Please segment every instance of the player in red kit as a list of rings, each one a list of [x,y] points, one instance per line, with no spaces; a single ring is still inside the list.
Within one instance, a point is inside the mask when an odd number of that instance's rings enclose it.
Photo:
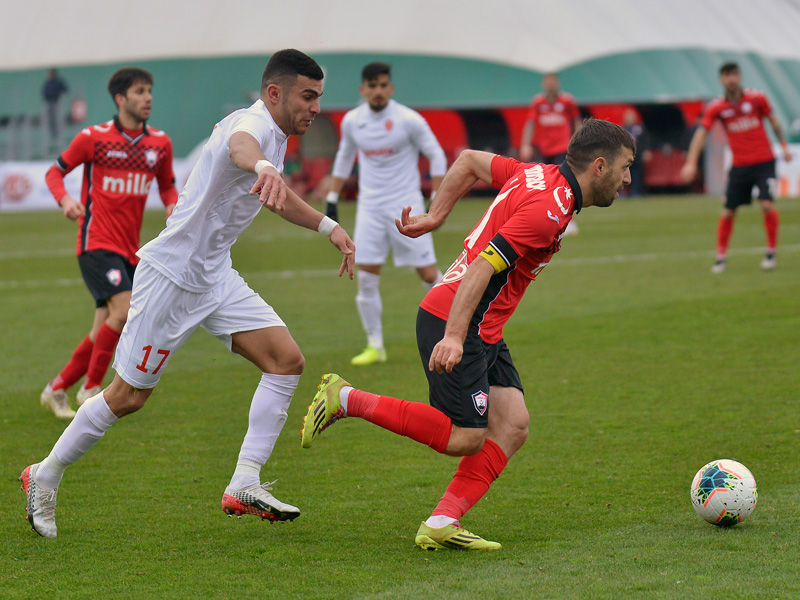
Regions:
[[[45,181],[67,219],[78,220],[77,255],[84,280],[95,301],[96,308],[93,324],[89,333],[75,349],[69,361],[55,379],[48,383],[41,395],[41,402],[61,418],[72,418],[76,413],[70,408],[66,390],[86,374],[86,380],[76,396],[78,405],[99,392],[127,316],[138,249],[144,208],[151,185],[156,180],[168,218],[177,200],[172,163],[172,144],[166,133],[145,124],[151,113],[153,77],[147,70],[128,67],[119,70],[109,79],[108,90],[118,109],[114,120],[82,130],[47,172]],[[64,188],[64,176],[82,163],[84,171],[80,202],[70,196]]]
[[[694,133],[681,174],[685,182],[690,183],[696,178],[699,157],[704,147],[709,130],[717,119],[721,121],[725,129],[733,156],[733,161],[724,198],[724,204],[717,231],[717,255],[715,264],[711,268],[712,273],[723,273],[726,267],[728,245],[738,207],[752,203],[752,189],[758,187],[758,198],[763,211],[766,234],[766,254],[761,263],[762,269],[769,270],[776,268],[776,255],[779,221],[779,216],[774,201],[775,167],[775,156],[762,121],[767,119],[783,149],[784,159],[788,162],[792,157],[779,122],[766,95],[758,90],[742,87],[740,70],[736,63],[730,62],[722,65],[720,69],[720,81],[725,90],[724,95],[712,101],[706,106],[700,125]]]
[[[530,104],[520,143],[520,161],[529,162],[534,159],[534,146],[538,154],[537,160],[549,164],[560,164],[564,161],[572,133],[580,127],[581,119],[580,111],[574,97],[570,94],[560,90],[560,83],[557,73],[547,73],[542,80],[543,92],[535,95]],[[565,235],[577,235],[578,231],[576,222],[571,220]]]
[[[302,445],[308,448],[319,433],[340,418],[357,416],[451,456],[463,456],[455,475],[430,518],[420,525],[415,544],[426,549],[448,548],[474,550],[500,549],[500,543],[487,541],[461,527],[460,519],[486,492],[527,438],[529,421],[521,381],[503,337],[503,328],[529,286],[560,248],[562,236],[573,215],[586,206],[610,206],[622,188],[631,182],[629,168],[635,156],[635,143],[630,134],[617,124],[591,119],[572,136],[564,164],[556,165],[525,163],[484,152],[465,150],[447,173],[428,214],[411,216],[407,207],[397,225],[401,232],[412,237],[434,230],[442,224],[457,200],[479,180],[501,190],[464,242],[464,250],[422,302],[417,319],[417,342],[429,385],[430,406],[355,389],[335,373],[325,375],[306,416],[302,432]]]

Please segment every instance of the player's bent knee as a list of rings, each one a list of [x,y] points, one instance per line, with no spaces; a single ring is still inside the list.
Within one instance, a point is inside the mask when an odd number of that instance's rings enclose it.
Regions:
[[[481,451],[485,441],[487,433],[487,428],[466,428],[454,426],[451,436],[444,454],[455,456],[469,456],[474,455]]]

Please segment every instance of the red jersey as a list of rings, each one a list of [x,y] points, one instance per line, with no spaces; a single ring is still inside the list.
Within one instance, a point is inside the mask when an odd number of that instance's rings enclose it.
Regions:
[[[85,215],[80,218],[76,252],[80,256],[83,252],[95,250],[108,250],[124,256],[131,264],[138,264],[137,251],[140,245],[140,234],[144,208],[153,179],[157,179],[161,198],[165,205],[178,201],[172,164],[172,148],[170,139],[165,133],[147,125],[139,132],[126,132],[115,116],[114,120],[82,130],[47,172],[46,182],[56,200],[60,201],[66,194],[63,181],[65,175],[81,164],[85,165],[80,199],[85,208]]]
[[[770,161],[775,159],[772,147],[763,124],[763,119],[772,113],[772,107],[766,95],[759,90],[744,88],[742,97],[734,102],[727,101],[724,96],[717,98],[709,103],[704,110],[701,124],[706,130],[710,130],[715,120],[719,119],[725,128],[733,156],[733,166],[746,166]]]
[[[572,133],[573,123],[580,115],[577,103],[572,95],[565,92],[559,92],[555,100],[551,102],[543,92],[534,96],[528,111],[527,120],[533,120],[535,125],[532,143],[543,156],[551,156],[566,153]]]
[[[478,255],[489,261],[495,270],[472,318],[470,327],[477,327],[480,336],[486,343],[498,343],[503,337],[503,326],[514,312],[530,282],[534,280],[561,246],[561,238],[574,213],[582,209],[582,194],[576,178],[567,165],[549,165],[520,162],[510,158],[496,156],[491,163],[492,185],[501,190],[480,221],[464,241],[464,250],[422,302],[421,308],[447,321],[456,291],[469,266]]]

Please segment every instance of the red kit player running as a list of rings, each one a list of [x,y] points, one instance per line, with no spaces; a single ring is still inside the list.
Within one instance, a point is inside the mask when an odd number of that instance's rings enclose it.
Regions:
[[[61,207],[66,218],[78,221],[77,256],[84,280],[96,303],[94,322],[89,333],[74,350],[71,358],[56,378],[49,382],[41,395],[41,404],[51,408],[58,418],[72,418],[75,414],[69,405],[66,391],[85,374],[86,380],[76,396],[78,405],[99,392],[126,319],[130,301],[133,274],[137,263],[143,212],[150,188],[155,178],[168,218],[177,200],[173,171],[171,141],[165,133],[146,124],[151,112],[153,76],[146,70],[128,67],[119,70],[109,79],[108,90],[119,111],[113,120],[82,130],[47,172],[46,183]],[[82,163],[84,171],[80,202],[70,196],[64,188],[64,176]]]
[[[763,123],[764,117],[769,121],[778,140],[782,146],[785,161],[791,160],[791,155],[779,122],[766,95],[757,90],[742,87],[740,70],[736,63],[730,62],[722,65],[720,69],[720,81],[725,90],[724,95],[712,101],[706,106],[701,123],[693,136],[681,174],[685,182],[690,183],[696,178],[698,159],[704,147],[709,130],[717,119],[721,121],[726,131],[733,156],[733,161],[724,198],[724,207],[718,223],[717,240],[717,259],[711,270],[714,274],[725,272],[728,245],[738,207],[752,203],[752,188],[758,187],[758,198],[763,211],[767,242],[765,256],[761,263],[761,269],[770,270],[776,268],[776,253],[779,223],[779,217],[774,201],[775,167],[775,157]]]
[[[423,301],[417,316],[417,342],[428,380],[430,405],[357,390],[336,374],[325,374],[303,424],[302,445],[308,448],[317,434],[342,417],[359,417],[451,456],[463,456],[455,475],[431,517],[420,525],[415,544],[426,549],[448,548],[474,550],[500,549],[500,543],[487,541],[461,527],[459,520],[486,492],[527,438],[529,418],[520,378],[503,337],[503,327],[516,308],[525,291],[560,248],[565,229],[575,213],[587,206],[610,206],[624,186],[630,183],[629,168],[635,156],[635,140],[621,127],[605,121],[589,120],[572,136],[564,165],[548,165],[525,163],[484,152],[465,150],[447,173],[428,214],[410,216],[410,208],[406,208],[397,224],[401,232],[412,237],[434,230],[441,225],[457,200],[480,180],[501,190],[463,244],[465,249]]]

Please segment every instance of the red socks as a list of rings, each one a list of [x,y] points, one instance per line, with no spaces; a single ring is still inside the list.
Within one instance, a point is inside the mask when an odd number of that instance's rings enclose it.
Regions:
[[[726,258],[729,241],[734,225],[734,219],[721,216],[718,223],[717,238],[717,258]]]
[[[111,328],[104,322],[97,334],[90,362],[89,362],[86,381],[83,386],[88,389],[95,386],[101,386],[105,375],[107,371],[121,333]]]
[[[481,451],[477,455],[463,457],[460,462],[456,473],[432,515],[443,515],[458,520],[483,497],[491,485],[498,477],[508,463],[508,459],[502,449],[492,440],[487,438]]]
[[[51,383],[52,389],[55,390],[67,389],[76,383],[87,371],[90,361],[94,344],[88,335],[87,335],[73,352],[70,360],[64,367],[60,373]]]
[[[452,430],[452,423],[446,415],[430,405],[408,401],[386,396],[382,396],[354,389],[348,394],[347,413],[348,417],[360,417],[383,428],[426,445],[440,453],[445,452]]]
[[[779,223],[779,216],[777,210],[773,209],[763,213],[764,226],[766,231],[767,243],[767,252],[775,252],[777,246],[777,242]]]

